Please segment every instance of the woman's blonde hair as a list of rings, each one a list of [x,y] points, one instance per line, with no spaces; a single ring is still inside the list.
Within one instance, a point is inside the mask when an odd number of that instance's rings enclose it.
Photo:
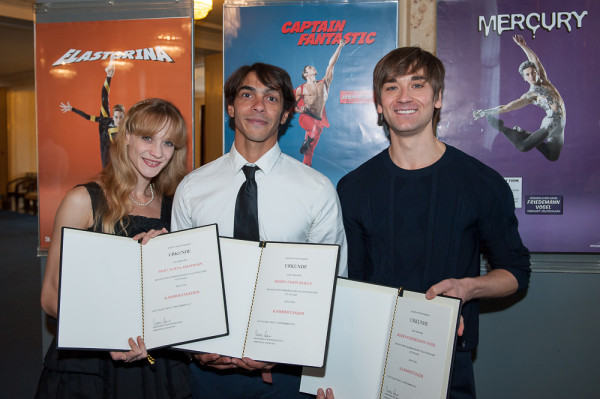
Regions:
[[[169,196],[173,195],[178,184],[187,173],[186,163],[187,147],[187,131],[185,122],[179,110],[170,102],[156,98],[151,98],[137,103],[129,109],[110,148],[110,161],[100,175],[100,179],[106,199],[106,209],[95,210],[94,225],[101,227],[101,231],[113,234],[117,233],[114,228],[118,225],[118,229],[124,231],[128,224],[127,218],[130,208],[129,194],[133,191],[137,182],[136,171],[128,156],[127,135],[144,136],[153,137],[166,128],[166,139],[172,142],[174,146],[174,152],[171,159],[164,168],[152,181],[157,196]]]

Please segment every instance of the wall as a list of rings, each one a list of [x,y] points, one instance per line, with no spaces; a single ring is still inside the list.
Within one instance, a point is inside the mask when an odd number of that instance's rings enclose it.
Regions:
[[[35,118],[35,93],[33,88],[27,89],[11,89],[7,91],[7,128],[8,168],[8,179],[11,180],[21,176],[29,172],[37,172],[37,150]]]
[[[203,123],[202,150],[201,163],[205,164],[219,157],[223,154],[223,119],[224,115],[223,96],[223,61],[222,52],[205,57],[205,63],[206,67],[205,92],[206,100],[205,117]]]
[[[7,123],[0,123],[0,200],[4,200],[6,193],[6,187],[8,180],[8,158],[9,154],[8,149],[8,144]],[[6,88],[0,87],[0,121],[7,121],[7,94],[8,90]]]
[[[568,398],[589,399],[598,397],[597,359],[600,354],[600,323],[595,305],[600,302],[600,274],[588,273],[545,273],[538,270],[531,275],[530,287],[523,299],[516,303],[512,303],[514,298],[485,302],[480,322],[480,343],[475,364],[476,384],[479,398],[490,399],[510,399],[531,398],[560,399]]]
[[[33,88],[22,88],[16,89],[0,88],[0,119],[3,123],[0,127],[0,198],[6,193],[7,182],[22,176],[29,172],[37,172],[37,150],[35,120],[35,94]]]

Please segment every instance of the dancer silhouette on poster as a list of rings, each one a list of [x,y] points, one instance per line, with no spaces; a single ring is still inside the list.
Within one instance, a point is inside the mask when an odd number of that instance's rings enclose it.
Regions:
[[[565,104],[556,87],[550,83],[545,70],[538,57],[527,45],[522,35],[514,35],[513,40],[525,53],[528,59],[519,66],[519,71],[526,82],[530,84],[530,89],[519,98],[503,105],[488,109],[474,111],[473,116],[475,120],[485,116],[490,125],[505,135],[519,151],[525,152],[535,148],[543,154],[550,162],[558,159],[564,143],[564,132],[566,120]],[[503,121],[495,117],[496,114],[505,113],[525,107],[530,104],[537,105],[546,112],[539,129],[534,132],[529,132],[517,126],[511,129],[505,126]]]
[[[296,88],[295,94],[297,103],[295,109],[299,114],[299,125],[306,131],[304,140],[300,149],[300,153],[304,155],[303,163],[311,167],[313,154],[323,129],[330,126],[325,109],[325,104],[328,98],[329,90],[333,77],[334,67],[339,57],[342,47],[347,43],[342,39],[330,60],[324,78],[320,80],[316,80],[317,71],[314,66],[308,65],[303,69],[302,76],[306,82]]]
[[[110,113],[109,102],[110,84],[115,71],[115,66],[113,60],[111,59],[106,69],[106,78],[102,87],[101,94],[101,103],[100,116],[96,116],[90,115],[78,109],[71,106],[69,101],[65,104],[61,102],[60,107],[63,113],[71,111],[93,122],[98,123],[99,127],[100,146],[101,160],[103,169],[108,163],[110,154],[109,153],[110,146],[118,129],[119,124],[125,116],[125,110],[122,104],[118,104],[113,107],[113,116],[111,117]]]

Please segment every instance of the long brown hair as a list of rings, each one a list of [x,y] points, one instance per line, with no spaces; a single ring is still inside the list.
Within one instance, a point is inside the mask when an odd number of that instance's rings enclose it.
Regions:
[[[172,158],[160,173],[151,180],[157,195],[172,196],[178,184],[187,173],[186,163],[187,149],[187,131],[185,122],[179,110],[170,102],[156,98],[152,98],[139,102],[131,107],[122,123],[120,124],[118,133],[110,148],[110,161],[99,177],[106,199],[106,209],[95,211],[94,224],[101,227],[102,232],[114,234],[117,223],[123,231],[127,226],[127,220],[126,216],[130,211],[128,197],[133,190],[137,182],[135,169],[128,157],[126,135],[146,136],[153,137],[165,128],[167,129],[167,137],[174,145],[174,152]]]

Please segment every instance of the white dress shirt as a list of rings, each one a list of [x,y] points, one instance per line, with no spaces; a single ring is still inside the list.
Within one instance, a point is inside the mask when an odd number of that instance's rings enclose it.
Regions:
[[[337,244],[341,246],[340,255],[339,276],[347,276],[347,256],[346,241],[339,200],[334,187],[328,178],[319,172],[281,152],[279,145],[277,143],[253,165],[260,167],[255,176],[258,194],[258,215],[260,240],[269,241]],[[229,153],[187,175],[178,186],[174,199],[171,225],[172,231],[180,230],[214,223],[218,223],[219,235],[233,238],[235,204],[239,188],[246,179],[241,167],[248,163],[233,145]]]

